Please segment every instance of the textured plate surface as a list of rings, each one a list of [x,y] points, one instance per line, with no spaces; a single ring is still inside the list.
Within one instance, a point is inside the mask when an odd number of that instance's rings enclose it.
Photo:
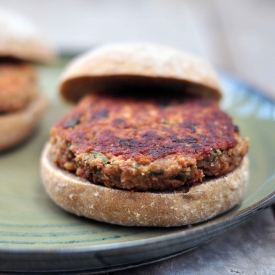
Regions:
[[[48,133],[51,126],[56,120],[64,115],[72,106],[63,104],[56,93],[58,76],[69,58],[62,58],[55,67],[41,69],[42,88],[49,97],[51,104],[40,126],[30,138],[17,148],[0,154],[0,271],[37,273],[45,271],[55,273],[71,273],[75,271],[82,273],[117,270],[163,259],[180,253],[207,242],[240,224],[254,215],[257,211],[266,207],[275,201],[275,149],[273,140],[275,136],[275,104],[254,88],[240,80],[226,74],[220,73],[225,95],[221,104],[223,109],[234,117],[235,121],[240,127],[242,135],[250,137],[251,147],[249,152],[250,166],[250,175],[249,186],[243,202],[232,210],[209,221],[191,226],[175,228],[130,228],[105,224],[73,216],[65,212],[54,204],[47,196],[41,183],[39,172],[39,159],[42,148],[48,137]]]

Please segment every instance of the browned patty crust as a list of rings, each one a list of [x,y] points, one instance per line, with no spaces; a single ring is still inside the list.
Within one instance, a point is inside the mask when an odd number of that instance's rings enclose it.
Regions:
[[[51,130],[51,153],[56,164],[62,168],[73,172],[77,175],[93,182],[107,186],[141,191],[178,189],[187,190],[192,185],[202,182],[205,176],[219,176],[227,173],[239,166],[248,149],[248,141],[240,137],[238,128],[232,123],[232,119],[219,109],[218,103],[210,99],[196,98],[187,98],[179,95],[177,99],[168,96],[149,98],[113,97],[109,95],[88,95],[82,99],[76,107],[65,117],[58,122]]]
[[[0,113],[12,112],[20,110],[27,106],[37,95],[37,90],[36,73],[35,68],[31,65],[26,63],[14,61],[10,61],[8,62],[0,62]]]

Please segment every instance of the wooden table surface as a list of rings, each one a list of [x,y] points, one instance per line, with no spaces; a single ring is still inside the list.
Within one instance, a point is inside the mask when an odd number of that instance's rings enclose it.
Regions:
[[[83,51],[94,45],[107,42],[136,41],[150,41],[164,44],[187,50],[205,57],[217,67],[220,67],[247,80],[260,88],[275,100],[275,1],[269,0],[256,1],[256,0],[229,1],[207,0],[144,0],[136,1],[118,0],[114,1],[102,0],[50,0],[46,1],[28,0],[0,0],[0,5],[26,15],[40,26],[59,51]],[[246,223],[209,243],[189,252],[173,258],[134,269],[109,273],[118,275],[129,274],[250,274],[275,274],[275,220],[271,208],[263,211]]]

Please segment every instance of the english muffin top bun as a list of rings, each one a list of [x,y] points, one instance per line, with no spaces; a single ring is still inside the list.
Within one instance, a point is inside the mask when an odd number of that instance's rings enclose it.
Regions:
[[[73,60],[64,71],[60,84],[60,93],[68,100],[77,103],[68,114],[54,125],[50,132],[50,140],[45,146],[41,159],[41,173],[44,186],[53,201],[66,210],[78,215],[104,222],[129,226],[180,226],[204,221],[228,210],[240,202],[245,192],[248,176],[248,161],[246,156],[249,145],[248,140],[241,137],[239,128],[233,123],[232,119],[219,108],[219,100],[222,95],[218,79],[213,69],[204,61],[183,52],[157,45],[128,43],[103,46]]]
[[[35,67],[36,63],[46,64],[55,60],[55,54],[53,49],[49,46],[35,26],[26,19],[9,11],[0,9],[0,103],[0,151],[6,150],[20,143],[30,135],[38,123],[46,108],[47,102],[47,98],[39,92],[37,72]]]
[[[107,45],[94,49],[72,61],[67,68],[61,78],[60,91],[64,98],[69,101],[76,102],[86,94],[94,92],[104,92],[116,89],[123,90],[127,87],[138,89],[152,87],[164,90],[172,90],[175,92],[197,94],[219,100],[221,97],[221,91],[218,79],[212,67],[203,60],[190,54],[166,47],[147,43],[141,44],[125,44]]]

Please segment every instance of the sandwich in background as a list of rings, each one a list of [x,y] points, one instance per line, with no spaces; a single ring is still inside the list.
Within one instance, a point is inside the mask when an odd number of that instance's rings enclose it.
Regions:
[[[46,42],[37,28],[30,22],[26,19],[18,15],[0,8],[0,151],[11,148],[24,140],[28,137],[39,122],[47,106],[47,98],[40,93],[37,72],[35,66],[37,63],[46,64],[53,62],[55,58],[55,54],[53,50]]]

